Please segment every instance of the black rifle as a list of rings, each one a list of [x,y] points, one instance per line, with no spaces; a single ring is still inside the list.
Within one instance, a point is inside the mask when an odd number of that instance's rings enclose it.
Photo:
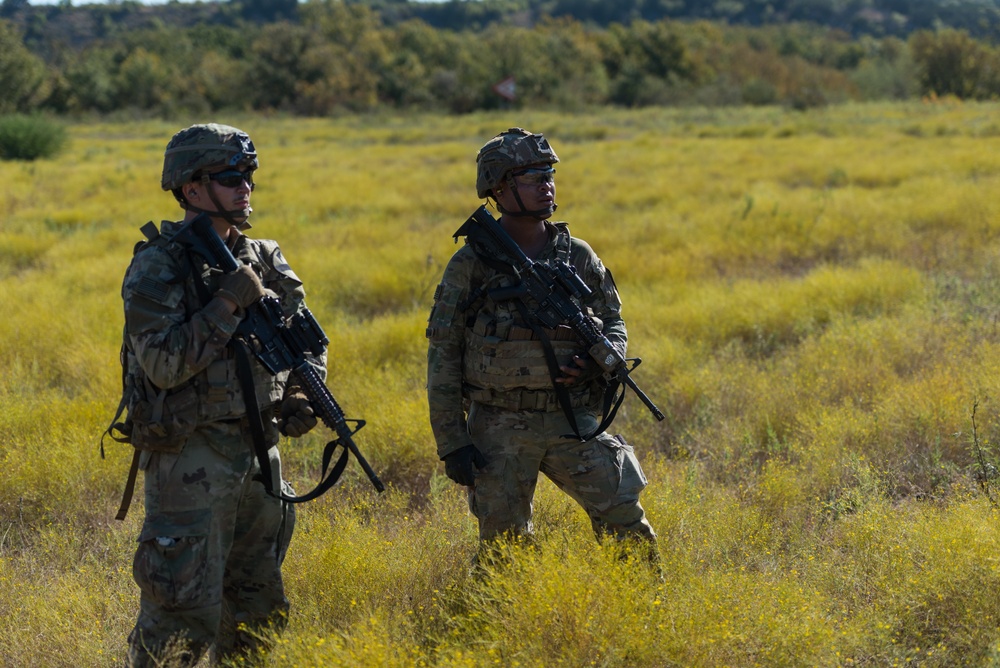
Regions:
[[[636,384],[629,373],[642,362],[639,358],[624,358],[572,298],[585,301],[593,292],[580,277],[573,266],[565,262],[541,263],[532,261],[485,207],[481,205],[455,235],[468,235],[477,229],[487,233],[490,244],[510,260],[516,281],[513,286],[488,290],[494,300],[517,299],[526,305],[523,297],[530,297],[537,306],[529,311],[543,326],[553,329],[560,325],[569,326],[588,348],[589,355],[611,379],[632,389],[659,422],[666,417]],[[613,418],[613,414],[598,428],[597,433],[603,431]],[[628,361],[635,362],[630,368]]]
[[[347,418],[330,391],[308,360],[307,355],[321,355],[329,341],[316,319],[307,308],[286,319],[277,298],[266,296],[247,308],[246,316],[237,329],[237,334],[258,360],[272,375],[288,370],[299,380],[312,406],[323,423],[337,435],[324,449],[321,481],[313,491],[301,496],[290,497],[271,489],[270,465],[266,453],[257,448],[257,454],[264,483],[270,493],[292,503],[304,502],[319,497],[335,483],[344,469],[348,452],[353,454],[377,491],[381,493],[386,488],[354,443],[353,435],[365,425],[365,420]],[[209,215],[201,214],[178,230],[172,239],[201,256],[211,265],[227,273],[238,269],[239,263],[214,229]],[[242,379],[249,417],[251,412],[250,405],[256,401],[246,390],[253,388],[252,379]],[[327,470],[336,446],[345,448],[341,458],[327,476]]]

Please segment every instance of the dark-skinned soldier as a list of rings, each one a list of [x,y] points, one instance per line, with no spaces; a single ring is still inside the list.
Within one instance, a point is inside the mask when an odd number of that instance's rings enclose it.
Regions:
[[[531,304],[518,305],[514,299],[492,299],[490,290],[511,285],[510,260],[467,236],[466,243],[450,259],[437,289],[427,331],[429,341],[427,386],[431,427],[448,477],[468,489],[471,512],[478,518],[481,547],[498,536],[532,536],[533,496],[540,471],[584,508],[599,539],[609,535],[633,545],[653,561],[657,559],[656,536],[638,499],[647,482],[632,447],[620,436],[597,432],[607,383],[583,344],[567,325],[548,330],[531,321]],[[542,135],[513,127],[489,140],[477,154],[477,191],[479,198],[492,198],[501,214],[500,225],[531,260],[540,263],[569,262],[593,293],[581,307],[624,358],[627,338],[618,290],[610,273],[587,243],[570,235],[567,223],[549,221],[556,209],[554,174],[558,156]],[[547,361],[544,347],[549,346],[558,362],[557,369]],[[564,391],[568,401],[559,401],[559,392]]]

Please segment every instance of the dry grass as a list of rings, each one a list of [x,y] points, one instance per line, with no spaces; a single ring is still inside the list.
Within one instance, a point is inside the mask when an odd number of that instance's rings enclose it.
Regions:
[[[779,109],[606,111],[576,115],[495,113],[452,118],[222,119],[248,129],[262,155],[253,234],[277,239],[308,288],[309,302],[331,339],[330,386],[350,417],[367,419],[357,443],[392,489],[377,497],[356,465],[337,489],[303,508],[285,570],[294,613],[273,651],[248,663],[264,666],[785,666],[1000,665],[1000,616],[997,512],[983,494],[970,431],[974,404],[980,443],[992,463],[1000,433],[1000,341],[997,330],[1000,163],[994,105],[941,104],[846,106],[793,114]],[[441,475],[426,419],[423,330],[434,285],[454,247],[450,236],[474,208],[474,152],[487,138],[513,124],[547,132],[558,153],[560,215],[604,257],[623,292],[639,383],[669,416],[658,424],[632,399],[616,425],[637,446],[651,482],[643,501],[660,535],[666,581],[594,542],[583,513],[546,482],[536,498],[539,547],[511,546],[510,559],[484,579],[469,575],[476,532],[459,491]],[[0,309],[0,434],[0,664],[14,666],[106,666],[120,660],[138,602],[129,564],[142,508],[122,523],[112,521],[130,455],[118,446],[99,459],[97,440],[117,404],[121,277],[142,223],[179,214],[158,185],[161,152],[177,123],[70,125],[71,148],[55,161],[0,163]],[[286,445],[285,458],[300,489],[314,479],[323,433]]]

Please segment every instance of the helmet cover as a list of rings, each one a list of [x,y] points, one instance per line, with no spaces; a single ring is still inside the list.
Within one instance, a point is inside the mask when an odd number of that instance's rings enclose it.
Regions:
[[[175,134],[166,147],[161,182],[162,190],[175,190],[192,181],[195,174],[207,168],[218,166],[236,168],[242,170],[258,168],[257,154],[250,138],[245,132],[231,126],[211,123],[191,126]]]
[[[542,134],[531,133],[519,127],[515,127],[497,135],[487,142],[477,153],[477,193],[479,198],[484,198],[492,194],[494,189],[510,171],[533,164],[545,163],[550,165],[559,161],[558,157]]]

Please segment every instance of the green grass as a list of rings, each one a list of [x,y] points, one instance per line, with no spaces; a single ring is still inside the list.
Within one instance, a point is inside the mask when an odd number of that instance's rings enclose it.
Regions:
[[[277,239],[306,286],[310,306],[331,338],[329,385],[348,415],[368,421],[355,440],[390,489],[377,496],[356,464],[333,492],[302,507],[285,570],[292,619],[272,651],[247,663],[260,666],[1000,666],[1000,524],[977,465],[976,444],[995,465],[1000,434],[1000,283],[996,278],[1000,246],[1000,151],[995,104],[848,105],[801,112],[770,108],[478,114],[460,117],[225,118],[251,133],[261,155],[252,234]],[[113,520],[131,454],[113,443],[101,460],[97,443],[118,402],[121,318],[120,283],[141,223],[180,215],[158,186],[163,147],[179,125],[149,120],[133,124],[69,124],[67,149],[54,160],[0,163],[0,309],[0,434],[0,665],[105,666],[120,662],[138,602],[130,561],[143,510],[136,504],[124,524]],[[665,579],[595,543],[583,512],[546,481],[536,495],[537,546],[517,546],[484,578],[469,574],[477,533],[460,491],[443,476],[426,418],[423,332],[434,287],[455,245],[450,236],[474,209],[474,153],[490,136],[514,124],[547,133],[562,160],[557,167],[559,212],[611,267],[624,299],[638,383],[668,416],[658,424],[633,396],[614,426],[636,446],[650,481],[642,501],[661,539]],[[325,432],[284,445],[283,459],[298,490],[315,482]]]

